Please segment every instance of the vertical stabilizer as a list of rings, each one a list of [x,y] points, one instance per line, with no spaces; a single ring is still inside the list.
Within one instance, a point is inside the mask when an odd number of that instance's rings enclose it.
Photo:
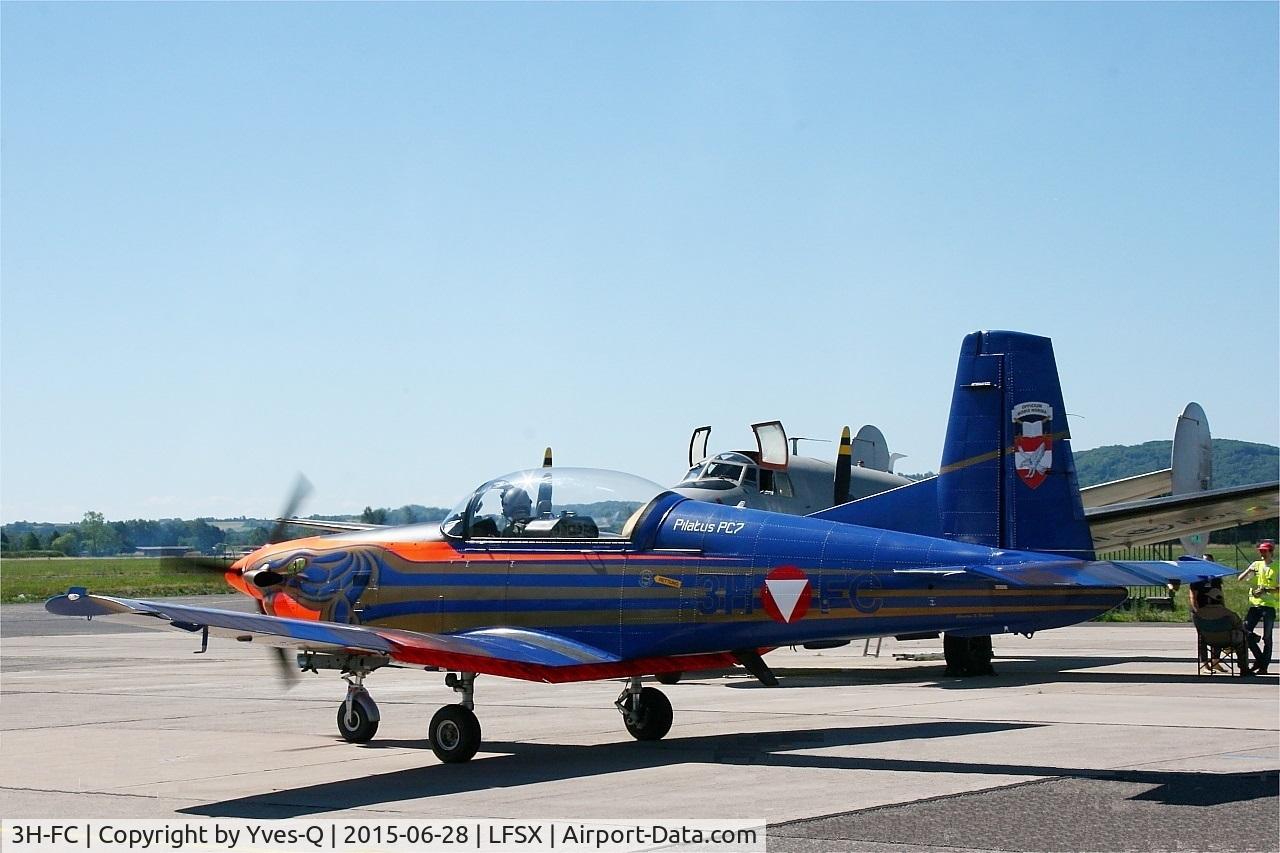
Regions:
[[[944,537],[995,547],[1046,552],[1093,560],[1092,540],[1081,502],[1064,406],[1050,339],[1011,331],[970,333],[963,341],[937,489],[938,508]]]

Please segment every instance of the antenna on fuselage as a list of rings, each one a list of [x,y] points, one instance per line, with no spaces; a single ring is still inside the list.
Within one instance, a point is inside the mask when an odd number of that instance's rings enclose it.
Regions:
[[[827,439],[804,437],[790,437],[788,438],[791,448],[791,453],[793,456],[798,455],[798,443],[801,441],[805,441],[831,443],[831,440]]]
[[[536,507],[536,514],[539,516],[552,511],[552,476],[550,470],[553,465],[553,449],[549,446],[545,448],[542,466],[544,472],[539,484]]]

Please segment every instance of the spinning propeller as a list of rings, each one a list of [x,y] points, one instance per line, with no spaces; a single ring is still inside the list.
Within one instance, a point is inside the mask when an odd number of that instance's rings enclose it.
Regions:
[[[284,583],[294,574],[281,567],[277,569],[237,570],[243,578],[261,591],[263,598],[255,600],[260,614],[275,616],[275,596],[282,591]],[[312,485],[304,475],[299,474],[279,516],[268,536],[267,544],[275,544],[286,539],[287,518],[293,517],[312,490]],[[188,556],[168,560],[167,567],[180,572],[202,572],[215,571],[224,575],[233,571],[229,562],[224,558],[200,556]],[[298,680],[297,670],[285,648],[271,645],[270,650],[281,679],[289,687]]]

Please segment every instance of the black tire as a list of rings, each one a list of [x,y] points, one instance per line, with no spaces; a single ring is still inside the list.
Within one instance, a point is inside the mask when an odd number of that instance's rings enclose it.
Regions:
[[[478,720],[472,711],[459,704],[454,704],[443,707],[436,712],[430,723],[428,736],[431,747],[438,759],[445,763],[460,763],[468,761],[477,753],[481,740],[481,728]]]
[[[944,634],[944,655],[946,662],[945,674],[949,676],[966,677],[988,675],[996,675],[991,663],[993,655],[990,635],[971,637],[958,637]]]
[[[645,686],[635,700],[636,704],[633,720],[624,715],[624,722],[629,733],[636,739],[642,741],[659,740],[669,732],[673,721],[673,713],[671,704],[664,694],[655,688]]]
[[[676,685],[681,679],[683,673],[678,671],[676,672],[667,672],[656,675],[656,680],[660,683],[666,685]]]
[[[369,707],[366,703],[372,704],[372,700],[358,698],[351,703],[349,719],[347,701],[340,704],[337,714],[337,724],[340,735],[349,743],[365,743],[372,739],[378,729],[379,721],[372,718]]]

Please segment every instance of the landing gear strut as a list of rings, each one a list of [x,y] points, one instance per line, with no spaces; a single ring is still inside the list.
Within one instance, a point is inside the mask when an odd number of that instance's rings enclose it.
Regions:
[[[363,670],[356,670],[342,677],[348,682],[347,697],[338,709],[337,722],[339,733],[347,741],[353,743],[365,743],[372,739],[379,726],[380,714],[376,704],[363,685],[363,680],[367,672]]]
[[[965,677],[996,674],[991,664],[993,654],[991,636],[961,637],[944,634],[944,656],[946,663],[945,675]]]
[[[460,703],[445,706],[435,713],[429,725],[428,738],[432,749],[439,760],[445,763],[459,763],[469,761],[478,750],[481,740],[481,727],[473,711],[475,673],[449,673],[446,677],[446,684],[461,695],[462,699]]]
[[[642,687],[640,676],[634,676],[628,679],[627,685],[617,699],[615,705],[623,716],[625,726],[630,734],[638,740],[646,741],[662,739],[669,731],[673,720],[673,712],[669,701],[661,691],[651,687]]]

